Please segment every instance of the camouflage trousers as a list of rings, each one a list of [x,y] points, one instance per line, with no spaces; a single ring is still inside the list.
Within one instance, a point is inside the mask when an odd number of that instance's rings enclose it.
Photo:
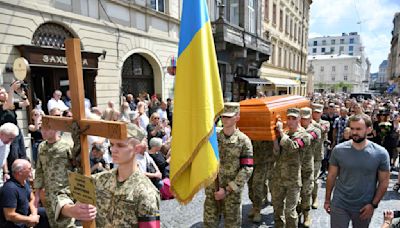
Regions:
[[[241,196],[240,192],[238,193],[232,193],[226,196],[224,200],[216,201],[214,197],[214,191],[208,187],[206,190],[206,197],[204,205],[204,219],[203,217],[204,228],[218,228],[219,226],[221,215],[223,215],[224,221],[224,227],[228,227],[237,228],[241,227]]]
[[[57,201],[55,196],[47,194],[46,195],[45,208],[49,224],[51,228],[75,228],[75,219],[69,218],[68,218],[61,216],[60,217],[56,222],[55,217],[55,210]]]
[[[253,208],[256,208],[261,209],[262,206],[264,201],[267,197],[269,191],[269,187],[268,186],[271,179],[272,175],[273,162],[266,162],[268,163],[258,164],[254,166],[254,170],[252,175],[248,182],[249,192],[248,192],[250,200],[251,200],[253,204]]]
[[[282,186],[278,184],[274,183],[271,187],[271,192],[273,204],[274,212],[274,216],[275,228],[282,228],[284,227],[293,228],[298,226],[298,214],[296,210],[296,207],[298,203],[300,194],[300,188],[294,184],[290,187]]]
[[[318,189],[319,188],[318,183],[318,177],[320,172],[321,166],[322,165],[321,161],[316,161],[315,159],[314,164],[314,174],[313,172],[314,177],[313,179],[314,181],[312,193],[312,197],[314,198],[317,197]]]
[[[308,170],[305,172],[302,171],[301,175],[302,181],[302,185],[300,194],[301,202],[300,206],[302,211],[309,211],[311,208],[311,195],[313,190],[314,180],[314,173],[312,169],[311,172]]]

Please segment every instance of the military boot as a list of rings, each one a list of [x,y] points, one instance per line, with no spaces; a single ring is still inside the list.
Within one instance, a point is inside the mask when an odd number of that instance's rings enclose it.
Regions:
[[[317,209],[318,207],[318,200],[317,196],[312,196],[312,209]]]
[[[306,227],[310,227],[311,225],[311,218],[309,212],[310,211],[303,211],[304,219],[303,226]]]

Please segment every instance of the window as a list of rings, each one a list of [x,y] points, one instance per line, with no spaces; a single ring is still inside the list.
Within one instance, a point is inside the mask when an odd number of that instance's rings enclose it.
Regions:
[[[317,46],[318,42],[317,41],[313,41],[313,46]]]
[[[352,52],[354,47],[353,46],[349,46],[349,52]]]
[[[283,31],[283,12],[284,11],[280,10],[279,21],[280,19],[279,26],[280,31]]]
[[[347,81],[348,80],[348,76],[346,75],[344,75],[344,81]]]
[[[353,56],[353,53],[349,53],[350,56]]]
[[[352,44],[354,43],[354,38],[350,38],[349,43]]]
[[[344,67],[344,70],[348,71],[346,70],[348,70],[348,66],[346,64]]]
[[[297,40],[297,23],[295,23],[294,26],[294,35],[293,35],[295,40]]]
[[[324,53],[325,53],[325,48],[321,48],[321,52]]]
[[[335,40],[331,40],[331,44],[334,45],[335,45]]]
[[[287,67],[288,62],[287,59],[287,50],[284,50],[284,59],[283,66],[286,67]]]
[[[322,45],[326,45],[326,40],[322,40]]]
[[[340,39],[340,44],[344,44],[344,39]]]
[[[335,81],[335,76],[332,76],[331,79],[333,81]]]
[[[275,67],[276,61],[276,47],[273,43],[272,45],[272,51],[271,58],[271,62]]]
[[[283,48],[279,47],[278,52],[278,66],[281,67],[282,67],[282,49]]]
[[[334,53],[335,51],[335,47],[330,47],[330,53]]]
[[[334,66],[332,66],[332,72],[335,72],[336,71],[336,67]]]
[[[269,21],[269,0],[265,0],[265,6],[264,19],[267,21]]]
[[[344,46],[340,46],[340,50],[341,52],[344,51]]]
[[[321,66],[320,71],[323,72],[324,72],[324,66]]]
[[[313,48],[312,51],[312,53],[316,53],[317,52],[317,48]]]
[[[293,35],[293,21],[294,20],[290,19],[290,28],[289,33],[291,38]]]
[[[150,4],[151,8],[157,11],[161,12],[165,12],[164,5],[165,7],[164,0],[150,0]]]
[[[301,37],[300,39],[301,35],[301,27],[299,24],[298,29],[298,41],[300,44]],[[316,46],[315,44],[314,46]]]
[[[277,23],[277,12],[276,5],[274,2],[273,7],[273,24],[276,25]]]
[[[239,26],[239,0],[232,0],[230,3],[230,23],[234,24]]]
[[[256,23],[255,6],[255,0],[249,0],[248,3],[248,11],[249,19],[248,17],[249,25],[249,32],[251,33],[255,33],[256,31]]]
[[[289,15],[286,14],[285,26],[285,30],[286,34],[289,34],[289,28],[290,22]]]

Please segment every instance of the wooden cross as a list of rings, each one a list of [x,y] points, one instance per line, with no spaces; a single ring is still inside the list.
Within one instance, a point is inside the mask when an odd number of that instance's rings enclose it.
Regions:
[[[84,91],[83,76],[80,43],[79,39],[73,38],[75,39],[66,39],[65,43],[68,68],[69,87],[71,92],[71,99],[73,118],[50,116],[44,116],[42,120],[42,129],[51,129],[63,131],[69,131],[74,121],[78,124],[80,129],[88,129],[80,134],[81,152],[81,163],[84,176],[91,176],[90,167],[89,156],[87,139],[87,135],[92,135],[115,139],[127,139],[127,128],[125,123],[120,122],[85,119],[84,98]],[[95,228],[95,221],[82,223],[84,228]]]

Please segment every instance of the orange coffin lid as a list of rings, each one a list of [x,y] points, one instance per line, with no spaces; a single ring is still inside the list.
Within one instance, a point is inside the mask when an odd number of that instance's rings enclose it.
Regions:
[[[310,101],[304,97],[293,95],[284,95],[280,96],[275,96],[263,98],[258,98],[240,101],[240,119],[237,124],[238,128],[253,140],[259,140],[272,141],[276,139],[275,129],[277,118],[281,118],[286,128],[286,113],[288,108],[295,108],[310,107]]]

